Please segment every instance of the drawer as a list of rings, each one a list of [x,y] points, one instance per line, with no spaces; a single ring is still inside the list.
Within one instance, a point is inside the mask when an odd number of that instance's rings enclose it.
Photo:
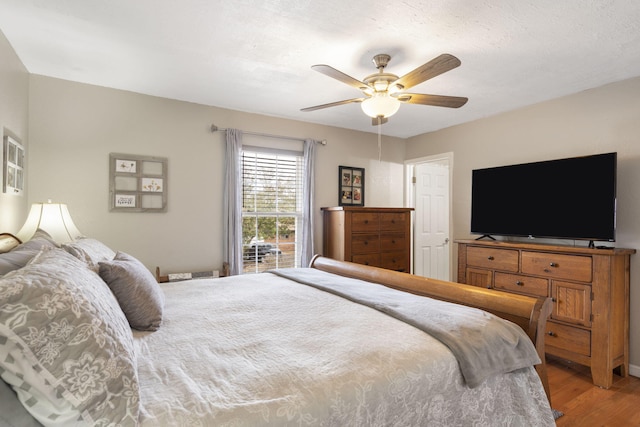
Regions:
[[[381,259],[380,267],[384,268],[399,271],[407,272],[407,260],[408,256],[405,251],[396,251],[394,252],[385,252],[380,255]]]
[[[476,247],[471,246],[467,248],[467,261],[468,265],[476,266],[505,271],[518,272],[518,265],[519,255],[517,250]]]
[[[407,225],[409,215],[402,213],[380,213],[380,230],[397,230],[404,231]]]
[[[559,254],[532,252],[522,251],[522,272],[526,274],[533,274],[552,278],[565,279],[584,282],[591,282],[592,278],[592,258],[588,256],[582,256]]]
[[[374,231],[378,231],[380,226],[380,214],[373,212],[355,212],[351,214],[351,228],[353,232]]]
[[[353,254],[357,254],[376,253],[380,251],[380,239],[378,234],[352,234],[351,239],[351,251]]]
[[[380,246],[382,251],[390,251],[405,250],[407,246],[407,241],[404,233],[381,233],[380,238]]]
[[[589,330],[582,329],[578,328],[551,322],[547,322],[546,327],[545,346],[554,347],[568,351],[586,356],[591,356],[591,334]]]
[[[351,260],[352,262],[365,265],[372,266],[380,266],[380,253],[373,253],[375,254],[352,255]]]
[[[494,280],[494,288],[509,291],[527,294],[528,295],[547,297],[549,293],[549,282],[547,279],[504,273],[496,272]]]

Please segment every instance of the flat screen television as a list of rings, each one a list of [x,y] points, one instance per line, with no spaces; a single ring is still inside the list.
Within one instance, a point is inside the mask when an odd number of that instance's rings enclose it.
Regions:
[[[615,241],[616,221],[616,189],[617,153],[610,153],[472,170],[472,197],[471,230],[473,234],[586,240],[592,241]]]

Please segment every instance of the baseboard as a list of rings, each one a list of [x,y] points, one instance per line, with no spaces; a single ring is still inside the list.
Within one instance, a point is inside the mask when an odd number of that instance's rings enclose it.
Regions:
[[[629,374],[635,377],[639,377],[640,379],[640,366],[630,364],[629,367]]]

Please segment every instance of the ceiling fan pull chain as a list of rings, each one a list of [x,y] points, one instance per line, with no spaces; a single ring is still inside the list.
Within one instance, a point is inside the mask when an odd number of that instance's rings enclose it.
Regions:
[[[378,116],[378,124],[377,129],[378,127],[378,152],[379,162],[381,162],[381,130],[382,122],[381,124],[382,118],[381,116]]]

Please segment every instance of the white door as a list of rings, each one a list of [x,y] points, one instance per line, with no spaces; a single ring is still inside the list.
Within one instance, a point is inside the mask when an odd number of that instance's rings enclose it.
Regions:
[[[442,280],[450,280],[450,247],[449,224],[450,161],[447,157],[435,160],[415,164],[414,173],[415,178],[414,191],[415,224],[414,231],[414,274]]]

